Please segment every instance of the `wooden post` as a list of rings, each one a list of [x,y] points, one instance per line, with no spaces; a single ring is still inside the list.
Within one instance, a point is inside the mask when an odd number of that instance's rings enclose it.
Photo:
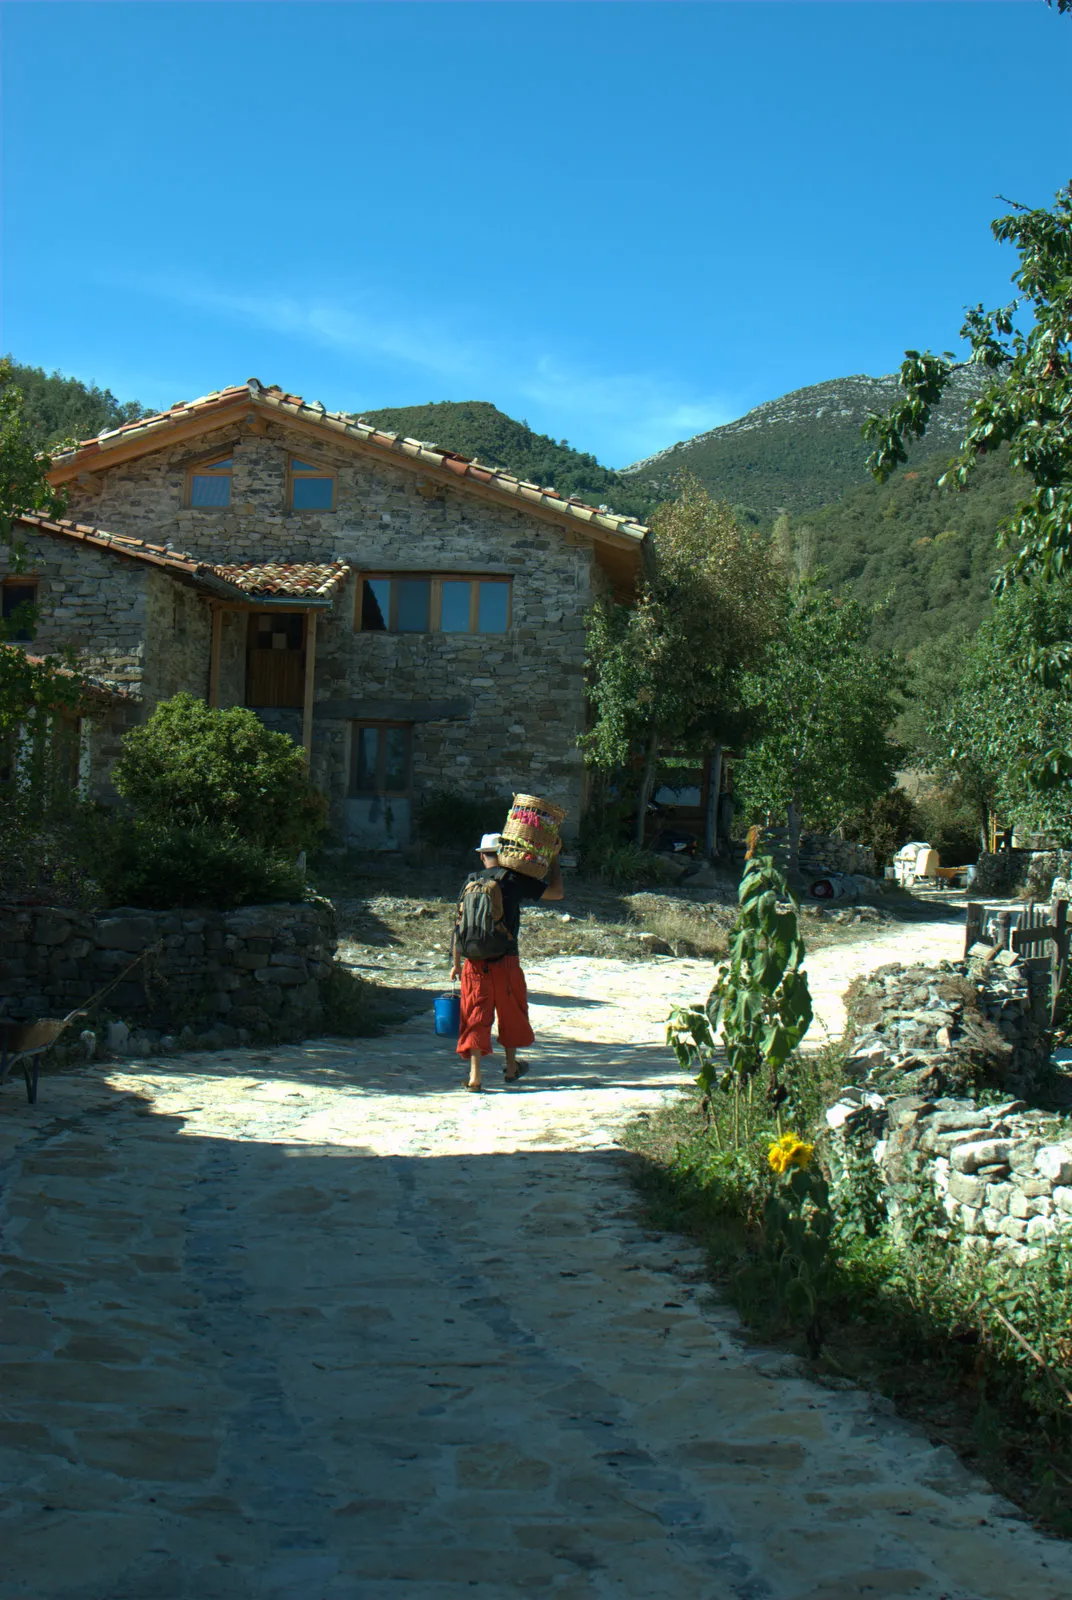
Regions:
[[[717,830],[723,756],[723,746],[719,742],[708,759],[707,788],[704,828],[704,854],[710,861],[715,858],[717,847]]]
[[[213,605],[211,615],[211,631],[208,705],[215,710],[219,705],[219,694],[220,662],[223,613],[221,606]]]
[[[1010,911],[1004,910],[998,913],[997,920],[998,925],[997,938],[998,947],[1003,950],[1010,949],[1012,915]]]
[[[1051,964],[1051,1001],[1049,1022],[1052,1030],[1055,1023],[1060,995],[1064,985],[1068,967],[1070,936],[1068,921],[1068,903],[1060,898],[1052,903],[1052,924],[1053,930]]]
[[[311,758],[313,726],[313,695],[314,687],[317,613],[311,610],[306,613],[305,667],[303,717],[303,745],[307,758]]]
[[[981,902],[969,901],[967,905],[965,932],[965,958],[973,944],[981,940],[983,933],[984,907]]]
[[[634,839],[637,846],[643,849],[647,822],[647,809],[653,786],[659,746],[659,735],[657,729],[651,733],[645,760],[635,822]]]

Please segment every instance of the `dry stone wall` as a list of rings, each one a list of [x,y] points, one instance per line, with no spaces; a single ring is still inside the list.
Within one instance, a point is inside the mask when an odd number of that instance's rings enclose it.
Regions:
[[[9,1013],[19,1019],[62,1016],[87,1004],[100,990],[118,980],[67,1037],[69,1047],[87,1027],[96,1046],[106,1041],[114,1051],[141,1053],[188,1047],[219,1048],[279,1037],[297,1037],[318,1030],[323,1016],[321,986],[330,973],[336,945],[335,911],[328,901],[315,899],[300,903],[246,907],[231,912],[153,911],[125,908],[95,913],[21,906],[0,907],[0,992],[7,996]]]
[[[874,1160],[895,1231],[922,1194],[933,1189],[946,1224],[975,1249],[1005,1252],[1019,1260],[1072,1221],[1072,1121],[1030,1105],[1049,1073],[1048,1038],[1039,1023],[1039,1000],[1025,966],[1011,953],[977,945],[971,960],[932,967],[891,965],[871,974],[849,995],[850,1058],[862,1073],[861,1083],[845,1088],[827,1113],[835,1186],[853,1182],[861,1160]]]

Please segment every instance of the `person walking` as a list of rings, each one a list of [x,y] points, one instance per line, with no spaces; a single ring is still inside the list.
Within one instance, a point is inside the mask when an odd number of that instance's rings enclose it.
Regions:
[[[491,1029],[494,1019],[506,1060],[504,1080],[514,1084],[527,1069],[527,1064],[518,1060],[517,1051],[535,1042],[529,1019],[526,982],[520,963],[518,941],[523,901],[561,901],[564,895],[561,867],[556,856],[546,882],[504,867],[499,860],[500,834],[484,834],[477,849],[484,870],[470,876],[463,887],[451,947],[451,978],[461,980],[461,1016],[457,1053],[469,1061],[468,1091],[482,1091],[482,1058],[492,1054]]]

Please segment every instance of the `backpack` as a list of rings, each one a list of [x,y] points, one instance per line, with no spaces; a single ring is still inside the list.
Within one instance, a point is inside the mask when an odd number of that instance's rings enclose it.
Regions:
[[[501,959],[507,952],[510,944],[510,937],[503,920],[504,912],[502,892],[499,882],[492,878],[474,875],[465,884],[458,907],[456,923],[456,949],[470,960],[485,961]]]

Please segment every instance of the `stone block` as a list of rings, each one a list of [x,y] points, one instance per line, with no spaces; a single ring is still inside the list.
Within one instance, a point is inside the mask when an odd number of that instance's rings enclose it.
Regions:
[[[1055,1205],[1062,1213],[1068,1216],[1072,1216],[1072,1187],[1060,1186],[1053,1189],[1052,1198]]]
[[[34,925],[34,939],[40,945],[52,946],[64,943],[70,936],[72,930],[70,921],[55,913],[46,912],[38,915]]]
[[[1008,1160],[1012,1148],[1010,1140],[994,1139],[975,1141],[954,1146],[950,1153],[950,1161],[954,1170],[958,1172],[972,1174],[983,1166]]]
[[[968,1206],[977,1207],[982,1205],[987,1196],[987,1184],[983,1179],[955,1172],[950,1175],[948,1183],[948,1193],[954,1199]]]
[[[131,915],[105,918],[98,921],[96,928],[96,941],[99,947],[105,950],[115,950],[138,953],[153,943],[157,932],[155,920],[150,916]]]
[[[1026,1238],[1028,1225],[1026,1220],[1010,1217],[1003,1217],[999,1227],[999,1233],[1017,1242],[1023,1242]]]
[[[1072,1148],[1066,1145],[1047,1145],[1038,1150],[1035,1160],[1035,1168],[1054,1184],[1064,1186],[1072,1184]]]

